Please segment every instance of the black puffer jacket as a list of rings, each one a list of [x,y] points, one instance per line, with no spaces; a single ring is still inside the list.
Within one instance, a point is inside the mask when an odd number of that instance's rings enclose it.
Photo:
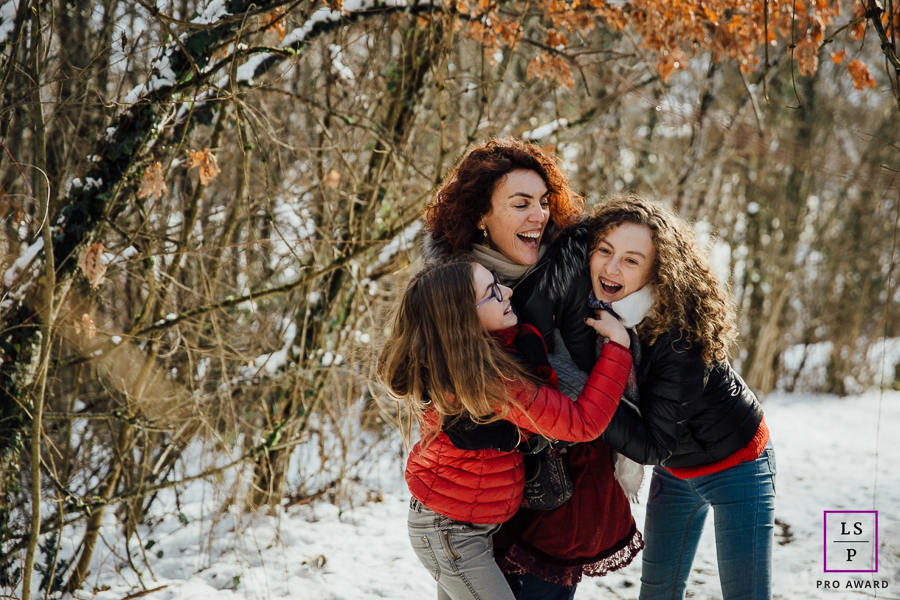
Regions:
[[[757,432],[763,413],[756,396],[727,362],[708,365],[703,361],[699,348],[686,342],[680,331],[674,330],[662,336],[651,346],[642,343],[640,364],[636,367],[640,396],[640,414],[622,402],[612,421],[601,437],[612,448],[641,464],[658,464],[672,468],[695,467],[719,461],[747,445]]]
[[[590,276],[586,269],[590,232],[586,223],[580,223],[554,234],[548,247],[538,264],[532,271],[513,286],[512,305],[521,322],[530,324],[537,329],[553,352],[553,329],[558,329],[574,362],[585,372],[590,372],[596,360],[596,333],[584,323],[584,318],[594,316],[587,304],[588,295],[591,289]],[[448,260],[450,256],[445,243],[427,235],[423,242],[423,251],[426,262]],[[548,232],[553,232],[548,225]]]

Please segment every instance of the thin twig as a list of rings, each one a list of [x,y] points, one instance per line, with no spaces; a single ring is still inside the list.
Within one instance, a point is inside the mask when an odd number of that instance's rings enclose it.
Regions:
[[[794,51],[796,47],[795,39],[796,21],[796,0],[792,0],[792,5],[791,41],[790,47],[791,53],[791,70],[792,88],[798,101],[798,107],[792,107],[788,106],[788,108],[799,109],[803,107],[803,104],[796,87],[795,76]]]
[[[891,39],[889,38],[881,21],[881,15],[883,8],[879,7],[876,0],[868,0],[868,9],[865,15],[871,23],[879,38],[881,44],[881,48],[887,60],[894,69],[896,77],[900,80],[900,57],[898,57]],[[894,15],[889,15],[890,24],[893,24]],[[897,99],[900,107],[900,90],[898,90]]]
[[[138,592],[125,596],[120,600],[131,600],[145,596],[167,588],[168,584],[154,588],[142,590]]]
[[[34,194],[33,189],[28,179],[20,167],[19,163],[16,160],[6,145],[0,139],[0,146],[2,146],[6,153],[9,157],[18,172],[22,178],[30,194]]]
[[[249,302],[275,295],[289,292],[343,267],[378,243],[392,239],[417,219],[419,215],[414,215],[399,226],[366,243],[361,245],[352,252],[339,258],[322,268],[287,284],[257,290],[238,296],[227,296],[223,300],[198,307],[172,317],[160,320],[139,330],[130,332],[123,337],[136,338],[154,332],[168,329],[188,319],[221,309],[233,307],[245,302]],[[56,364],[61,367],[69,367],[85,363],[96,358],[119,345],[109,341],[97,348],[93,348],[78,356],[71,356],[62,359]]]
[[[768,0],[764,0],[763,6],[764,10],[763,17],[764,15],[764,51],[765,57],[764,61],[763,84],[764,97],[768,106],[769,101],[767,89],[767,74],[769,66],[769,56],[768,21]],[[761,127],[761,121],[760,123],[760,129]]]
[[[824,46],[834,41],[837,36],[845,30],[865,20],[867,16],[864,14],[859,17],[855,18],[836,30],[827,38],[822,41],[821,46]]]
[[[738,67],[739,74],[746,90],[750,98],[760,133],[764,133],[763,122],[763,118],[760,107],[756,98],[742,69]],[[765,91],[765,72],[763,77],[764,87]]]

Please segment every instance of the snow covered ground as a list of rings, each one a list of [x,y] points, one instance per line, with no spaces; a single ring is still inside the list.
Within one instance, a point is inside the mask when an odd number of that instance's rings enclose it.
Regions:
[[[236,517],[228,512],[214,523],[207,506],[222,500],[198,489],[180,495],[182,519],[171,516],[142,533],[145,556],[134,546],[134,562],[143,572],[143,584],[148,590],[159,589],[142,597],[155,600],[295,598],[301,600],[434,599],[435,585],[408,545],[405,523],[408,500],[398,459],[376,473],[384,490],[381,500],[342,510],[326,502],[290,508],[276,516]],[[774,394],[765,401],[766,420],[772,433],[777,456],[777,519],[780,524],[774,554],[775,598],[816,599],[900,598],[900,449],[896,440],[900,425],[900,392],[885,391],[847,398],[793,394]],[[873,574],[823,573],[823,512],[827,510],[874,510],[879,510],[879,571]],[[78,594],[98,600],[118,600],[142,590],[121,548],[105,548],[97,553],[88,585],[104,591]],[[640,556],[632,566],[604,578],[584,580],[575,595],[578,600],[638,597]],[[713,533],[707,527],[690,581],[688,598],[720,599]],[[850,580],[889,582],[887,589],[845,589]],[[638,523],[642,523],[648,485],[644,483],[642,502],[633,507]],[[108,540],[116,539],[114,516],[108,515]],[[841,589],[823,589],[826,580]]]

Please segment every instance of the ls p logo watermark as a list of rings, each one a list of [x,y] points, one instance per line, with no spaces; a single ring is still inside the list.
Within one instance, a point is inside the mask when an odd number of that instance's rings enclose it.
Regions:
[[[870,573],[878,571],[878,511],[824,511],[824,572],[841,572]]]

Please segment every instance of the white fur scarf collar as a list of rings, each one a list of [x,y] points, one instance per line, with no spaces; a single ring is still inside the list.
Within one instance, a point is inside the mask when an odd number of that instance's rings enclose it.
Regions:
[[[611,304],[612,308],[621,318],[622,323],[628,328],[632,328],[639,324],[652,310],[656,300],[655,287],[647,283],[644,287],[624,298]]]

